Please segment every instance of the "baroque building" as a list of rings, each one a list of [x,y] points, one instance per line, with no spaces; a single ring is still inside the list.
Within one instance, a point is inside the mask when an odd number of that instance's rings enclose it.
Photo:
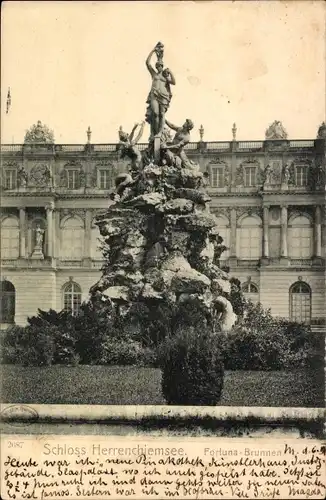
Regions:
[[[266,131],[264,141],[237,141],[236,126],[232,129],[232,141],[204,142],[204,127],[200,128],[200,141],[188,143],[186,148],[188,157],[199,164],[207,178],[209,194],[212,200],[210,210],[216,214],[221,235],[227,248],[222,255],[220,265],[241,281],[244,295],[270,309],[274,315],[308,323],[318,330],[323,330],[325,323],[325,263],[326,253],[325,208],[326,124],[320,125],[316,140],[290,140],[281,122],[275,121]],[[51,130],[39,122],[26,133],[24,144],[1,145],[1,266],[1,322],[2,328],[14,323],[24,325],[28,317],[36,314],[38,308],[77,311],[82,301],[87,299],[90,287],[99,279],[102,260],[100,236],[94,221],[96,214],[108,206],[116,175],[128,170],[128,163],[119,157],[117,144],[92,144],[89,128],[86,144],[56,144]],[[139,149],[144,150],[148,145],[140,144]]]

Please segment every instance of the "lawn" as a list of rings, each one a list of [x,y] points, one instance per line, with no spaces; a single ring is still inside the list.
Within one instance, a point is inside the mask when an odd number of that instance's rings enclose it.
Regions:
[[[24,367],[13,365],[2,365],[2,385],[1,398],[3,403],[58,404],[141,405],[158,405],[165,404],[160,385],[161,374],[159,369],[149,368],[110,366],[90,366],[82,365],[74,367],[63,366],[39,367]],[[225,381],[220,405],[227,406],[263,406],[296,407],[323,407],[324,403],[323,394],[324,390],[320,378],[316,377],[315,372],[297,370],[291,372],[229,371],[225,373]]]

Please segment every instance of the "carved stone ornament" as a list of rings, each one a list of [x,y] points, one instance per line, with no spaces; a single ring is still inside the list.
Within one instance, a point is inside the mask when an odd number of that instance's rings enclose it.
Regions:
[[[54,135],[53,131],[49,129],[46,125],[43,124],[39,121],[34,125],[25,133],[24,144],[33,144],[37,143],[42,144],[54,144]]]
[[[248,157],[239,164],[236,170],[236,172],[235,185],[239,186],[244,185],[244,171],[245,167],[250,166],[255,166],[257,170],[256,169],[257,180],[257,184],[260,185],[263,183],[263,170],[260,165],[259,161],[253,157]]]
[[[288,136],[288,135],[285,129],[280,121],[275,120],[266,130],[265,135],[265,139],[268,140],[286,140]]]
[[[237,220],[237,222],[239,218],[244,215],[253,216],[251,215],[256,215],[262,218],[262,209],[263,208],[254,206],[255,207],[242,206],[244,207],[238,207],[236,208]]]
[[[41,186],[47,186],[51,184],[52,182],[52,175],[50,167],[44,164],[36,164],[31,170],[29,180],[30,185]]]
[[[223,170],[224,176],[224,180],[223,184],[224,186],[228,186],[230,182],[230,169],[228,163],[220,158],[214,158],[207,164],[206,168],[210,178],[211,178],[211,169],[215,167],[222,167],[225,169]]]

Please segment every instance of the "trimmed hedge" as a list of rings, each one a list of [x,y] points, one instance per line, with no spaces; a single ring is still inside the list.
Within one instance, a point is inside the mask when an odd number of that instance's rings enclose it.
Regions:
[[[159,361],[162,372],[162,392],[168,404],[185,405],[216,405],[220,398],[223,386],[224,371],[222,355],[218,337],[209,332],[208,334],[191,327],[178,331],[172,338],[166,339],[159,348]]]

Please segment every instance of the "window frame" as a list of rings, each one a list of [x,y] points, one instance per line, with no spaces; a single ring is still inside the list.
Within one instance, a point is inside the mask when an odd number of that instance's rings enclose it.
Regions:
[[[73,281],[70,281],[64,285],[62,289],[63,311],[70,313],[74,316],[78,315],[82,301],[82,290],[79,284]],[[66,307],[66,300],[68,296],[71,307]],[[79,299],[76,303],[75,301],[75,296]],[[69,287],[71,287],[71,291],[68,290]],[[77,303],[77,307],[75,307],[76,305]]]
[[[210,187],[215,188],[224,188],[225,186],[225,166],[223,165],[216,165],[212,164],[214,165],[210,165]],[[216,181],[215,183],[214,180],[214,176],[216,175],[215,179]]]
[[[298,323],[311,324],[312,314],[312,293],[311,288],[308,283],[301,281],[297,281],[290,286],[289,291],[289,313],[290,320]],[[294,304],[293,297],[296,296],[308,296],[309,298],[308,319],[302,320],[302,310],[305,305],[301,301],[299,305],[300,309],[300,320],[298,320],[298,314],[294,313],[294,309],[297,304]],[[301,292],[303,291],[296,292],[293,290],[297,287],[305,287],[308,292]]]
[[[295,166],[295,186],[298,187],[307,187],[308,185],[308,175],[309,165],[307,164],[298,164],[296,165]],[[303,175],[298,174],[299,169],[301,170],[302,174]],[[300,182],[297,181],[300,179]]]
[[[113,188],[114,187],[114,183],[113,176],[110,168],[97,168],[97,180],[98,178],[97,184],[98,188],[102,190],[109,190]],[[105,175],[106,180],[104,188],[101,184],[101,174],[105,174]]]
[[[5,189],[8,190],[12,190],[17,189],[18,185],[18,180],[17,169],[13,168],[4,168],[4,181]],[[7,175],[10,174],[10,186],[8,185],[7,180]]]
[[[0,324],[15,324],[16,304],[16,291],[15,287],[12,282],[6,280],[1,280],[1,289],[0,304],[1,302],[0,311]],[[6,283],[9,285],[8,290],[3,289]],[[8,313],[4,316],[3,314],[4,309]]]
[[[255,165],[246,165],[242,168],[244,169],[243,176],[243,183],[244,187],[256,187],[257,185],[257,166]],[[248,177],[250,181],[250,183],[247,183],[247,177]],[[248,176],[247,176],[247,172],[250,173],[250,175]],[[253,171],[253,175],[252,176],[251,174]],[[253,176],[253,180],[252,178]]]

